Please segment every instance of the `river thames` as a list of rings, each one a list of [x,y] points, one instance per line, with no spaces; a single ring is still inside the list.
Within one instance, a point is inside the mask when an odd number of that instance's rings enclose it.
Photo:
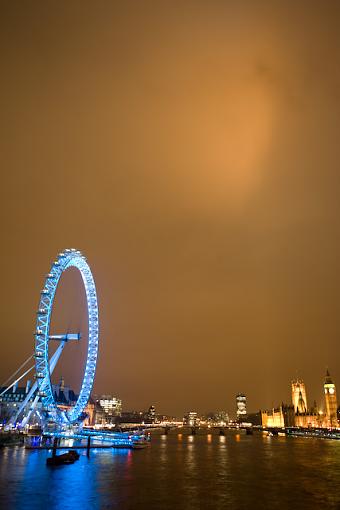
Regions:
[[[297,509],[340,509],[340,492],[338,488],[340,477],[340,441],[285,437],[268,437],[257,434],[250,436],[230,432],[225,436],[199,434],[194,436],[171,433],[167,436],[153,435],[150,448],[142,450],[92,450],[88,459],[84,450],[80,450],[80,460],[74,464],[51,468],[46,466],[47,451],[29,451],[21,447],[3,448],[0,452],[0,508],[21,510],[28,509],[64,510],[69,509],[91,510],[96,509],[129,509],[133,510],[160,509],[192,510],[201,509]]]

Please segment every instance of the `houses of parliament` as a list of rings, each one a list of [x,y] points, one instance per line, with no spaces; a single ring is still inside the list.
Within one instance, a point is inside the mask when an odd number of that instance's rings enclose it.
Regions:
[[[320,427],[325,428],[338,426],[338,406],[336,388],[328,370],[327,370],[324,382],[324,393],[325,403],[324,410],[319,409],[315,401],[312,407],[308,407],[305,383],[301,380],[297,379],[291,383],[292,395],[292,404],[282,404],[278,407],[270,410],[261,411],[261,419],[263,427],[289,427],[293,426],[300,427]]]

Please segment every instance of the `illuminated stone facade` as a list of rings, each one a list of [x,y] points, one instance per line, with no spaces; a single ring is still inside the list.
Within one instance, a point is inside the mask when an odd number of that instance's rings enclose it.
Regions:
[[[306,389],[303,381],[297,380],[292,382],[292,406],[282,404],[281,406],[270,410],[261,411],[261,420],[263,428],[280,428],[293,426],[307,428],[318,428],[337,427],[339,424],[337,417],[338,405],[337,400],[336,387],[332,380],[328,370],[327,371],[324,385],[325,401],[325,412],[319,411],[316,404],[308,411],[307,404]]]
[[[307,403],[306,390],[304,382],[297,379],[296,381],[292,381],[291,385],[292,387],[292,401],[294,408],[294,410],[297,414],[297,412],[302,413],[307,413],[307,408],[308,410]]]
[[[261,411],[261,418],[262,426],[265,428],[283,428],[284,426],[284,420],[283,416],[282,409],[281,407],[277,408],[273,408],[272,410],[267,410]]]
[[[282,404],[280,407],[269,410],[261,411],[261,420],[263,428],[282,428],[292,426],[294,426],[294,410],[293,406],[289,405]]]
[[[294,423],[296,427],[302,427],[306,428],[313,427],[321,427],[323,426],[324,418],[322,414],[316,413],[297,413],[296,415],[295,413]]]

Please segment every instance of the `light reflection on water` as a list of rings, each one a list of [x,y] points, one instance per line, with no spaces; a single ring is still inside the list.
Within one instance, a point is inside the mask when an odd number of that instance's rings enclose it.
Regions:
[[[28,451],[19,447],[5,448],[0,451],[0,508],[18,510],[119,509],[154,510],[173,509],[180,510],[213,509],[248,510],[285,509],[290,506],[292,510],[340,509],[340,499],[337,488],[340,475],[340,442],[314,439],[275,437],[269,439],[256,434],[252,436],[230,434],[219,436],[215,434],[190,436],[174,433],[167,436],[154,436],[150,448],[143,450],[111,450],[93,449],[89,459],[83,450],[79,461],[72,465],[50,468],[46,466],[47,451]]]

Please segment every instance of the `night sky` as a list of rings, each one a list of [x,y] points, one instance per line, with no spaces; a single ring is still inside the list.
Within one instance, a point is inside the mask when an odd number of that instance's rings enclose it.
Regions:
[[[1,307],[2,311],[0,377],[4,381],[33,350],[35,315],[44,277],[58,252],[72,246],[85,253],[95,276],[100,306],[100,348],[94,391],[122,397],[124,409],[143,409],[154,403],[158,412],[182,415],[187,410],[207,411],[225,409],[234,414],[236,392],[247,394],[249,411],[290,400],[290,382],[297,374],[306,381],[308,402],[322,401],[323,378],[327,365],[340,389],[340,28],[340,7],[337,1],[137,1],[133,2],[45,1],[2,1],[0,5],[1,100]],[[69,271],[58,293],[53,323],[56,332],[86,325],[86,311],[79,276]],[[56,375],[76,388],[81,381],[87,334],[80,346],[67,346]]]

